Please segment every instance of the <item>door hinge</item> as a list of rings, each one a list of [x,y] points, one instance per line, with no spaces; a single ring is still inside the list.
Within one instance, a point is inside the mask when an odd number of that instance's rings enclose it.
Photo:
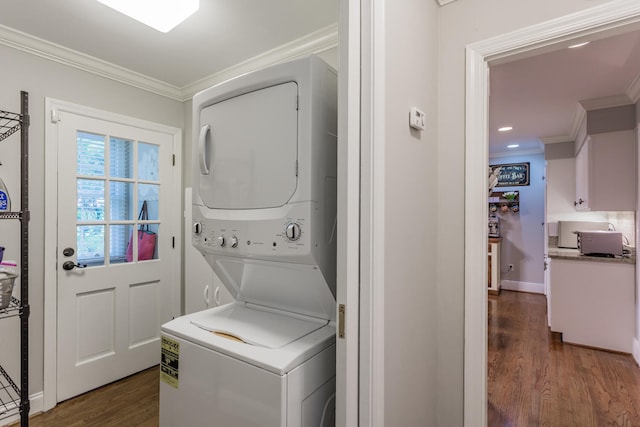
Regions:
[[[296,160],[295,165],[295,176],[298,177],[299,175],[299,164],[298,160]]]
[[[299,95],[296,95],[296,111],[300,110],[299,109]]]
[[[175,248],[175,236],[172,236],[172,248]]]
[[[341,338],[345,338],[345,316],[346,308],[344,304],[340,304],[339,306],[338,325],[338,337]]]
[[[176,157],[174,153],[172,156],[172,165],[175,166],[176,161]]]

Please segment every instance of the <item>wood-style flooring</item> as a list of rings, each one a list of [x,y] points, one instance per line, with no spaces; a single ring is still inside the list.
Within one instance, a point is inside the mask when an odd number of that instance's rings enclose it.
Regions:
[[[546,298],[542,295],[504,291],[498,296],[489,296],[488,404],[488,427],[509,427],[536,426],[565,427],[640,426],[640,370],[631,356],[613,353],[567,344],[551,339],[547,324]]]
[[[29,421],[29,427],[78,427],[82,426],[109,427],[157,427],[159,423],[158,401],[159,397],[159,368],[155,367],[58,404],[55,408],[45,413],[31,417]]]
[[[488,427],[596,427],[609,426],[640,427],[640,369],[629,355],[616,354],[562,343],[551,339],[546,322],[546,298],[541,295],[504,291],[498,296],[489,296],[488,409]],[[158,426],[159,373],[156,367],[58,404],[52,411],[32,417],[29,425],[33,427],[77,427],[84,426],[119,427]]]

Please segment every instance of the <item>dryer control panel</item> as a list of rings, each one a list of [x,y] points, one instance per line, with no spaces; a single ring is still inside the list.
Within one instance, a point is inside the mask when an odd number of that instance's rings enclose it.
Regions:
[[[278,259],[293,262],[309,262],[313,259],[312,248],[322,248],[323,242],[317,240],[311,231],[313,227],[309,222],[309,211],[314,203],[308,202],[287,207],[287,211],[284,216],[258,221],[239,218],[238,211],[234,213],[235,219],[216,219],[206,218],[199,213],[199,209],[194,209],[192,229],[192,244],[202,252],[214,255],[232,256],[265,259],[277,256]],[[257,215],[255,211],[245,213],[249,216]]]

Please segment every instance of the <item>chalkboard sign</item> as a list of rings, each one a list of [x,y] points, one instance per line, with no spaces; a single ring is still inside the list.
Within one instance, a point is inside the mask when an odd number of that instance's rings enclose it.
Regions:
[[[529,161],[524,163],[500,164],[490,166],[492,171],[499,167],[501,168],[498,177],[498,182],[495,187],[522,186],[526,186],[530,185],[530,165]]]

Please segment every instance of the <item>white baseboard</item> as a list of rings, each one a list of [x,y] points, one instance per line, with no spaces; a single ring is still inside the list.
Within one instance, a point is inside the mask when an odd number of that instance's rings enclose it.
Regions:
[[[501,280],[501,289],[524,292],[544,294],[544,283],[536,283],[516,281],[506,280]]]
[[[30,396],[30,415],[34,415],[43,411],[43,403],[44,401],[43,396],[43,392],[38,392]],[[0,426],[4,426],[15,423],[15,422],[20,420],[19,414],[14,416],[6,418],[0,421]]]
[[[636,338],[634,338],[633,341],[632,350],[632,354],[636,362],[636,363],[640,365],[640,341]]]

